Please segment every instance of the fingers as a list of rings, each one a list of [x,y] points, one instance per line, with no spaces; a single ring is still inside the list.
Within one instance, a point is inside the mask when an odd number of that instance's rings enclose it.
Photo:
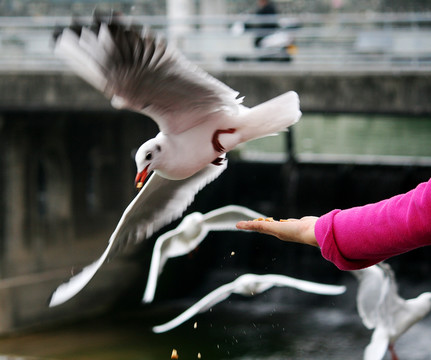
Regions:
[[[257,220],[253,220],[241,221],[236,224],[236,227],[241,230],[246,230],[263,232],[269,230],[273,229],[278,227],[280,223],[283,223],[297,221],[299,220],[291,218],[289,219],[285,219],[287,220],[282,219],[279,221]]]
[[[285,241],[295,242],[317,246],[314,230],[315,223],[317,219],[316,217],[309,216],[298,219],[291,219],[276,221],[241,221],[236,224],[236,227],[241,230],[254,231],[274,236]]]
[[[290,224],[296,221],[296,219],[288,219],[290,220],[278,221],[241,221],[236,224],[236,227],[241,230],[255,231],[257,232],[275,236],[283,240],[285,237],[289,237],[291,233],[294,229]]]

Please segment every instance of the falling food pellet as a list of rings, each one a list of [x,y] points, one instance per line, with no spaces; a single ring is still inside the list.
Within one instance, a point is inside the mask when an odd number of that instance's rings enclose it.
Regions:
[[[234,256],[235,254],[235,252],[233,250],[231,253],[231,256]]]
[[[174,349],[172,350],[171,359],[178,359],[179,357],[176,349]]]
[[[195,330],[197,327],[197,322],[195,322],[193,327],[194,327]]]
[[[201,353],[198,353],[197,356],[198,359],[201,359]]]

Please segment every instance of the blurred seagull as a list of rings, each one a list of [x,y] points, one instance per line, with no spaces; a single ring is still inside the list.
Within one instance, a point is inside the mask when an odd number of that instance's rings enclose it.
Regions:
[[[174,319],[164,324],[153,327],[153,332],[160,333],[171,330],[189,319],[198,313],[206,311],[215,305],[227,299],[230,295],[234,293],[246,296],[252,296],[266,291],[275,286],[280,287],[290,287],[307,292],[324,295],[338,295],[344,293],[346,289],[345,286],[328,285],[306,281],[282,275],[272,274],[261,275],[251,274],[244,274],[233,281],[222,286],[211,292]]]
[[[381,360],[385,355],[388,348],[391,354],[392,360],[398,360],[394,347],[396,340],[412,326],[426,316],[431,311],[431,292],[426,292],[413,299],[405,300],[398,295],[397,286],[394,273],[388,264],[384,263],[380,263],[371,267],[359,270],[352,271],[359,281],[357,297],[357,309],[364,325],[369,329],[374,329],[370,344],[366,348],[364,354],[364,360]]]
[[[140,33],[131,27],[127,28],[114,19],[104,21],[96,17],[94,23],[88,27],[74,25],[55,34],[55,52],[60,56],[84,79],[109,98],[114,107],[132,110],[152,118],[158,125],[160,132],[156,137],[147,141],[138,149],[135,159],[137,168],[136,187],[142,189],[125,210],[108,243],[108,247],[99,259],[56,289],[50,300],[50,306],[59,305],[77,294],[91,279],[100,267],[119,245],[131,240],[141,241],[165,225],[180,217],[194,198],[195,194],[221,174],[227,166],[224,154],[241,143],[282,131],[297,122],[301,116],[298,95],[291,91],[251,108],[241,105],[242,98],[237,98],[238,93],[188,61],[161,38],[148,31]]]
[[[143,298],[143,302],[148,303],[153,301],[154,295],[156,289],[158,277],[161,273],[166,262],[170,258],[181,256],[187,254],[198,246],[205,238],[209,231],[237,231],[235,224],[239,221],[246,219],[255,219],[265,216],[245,207],[233,205],[228,205],[203,214],[197,211],[186,216],[176,228],[167,232],[159,237],[156,241],[153,252],[146,289]]]

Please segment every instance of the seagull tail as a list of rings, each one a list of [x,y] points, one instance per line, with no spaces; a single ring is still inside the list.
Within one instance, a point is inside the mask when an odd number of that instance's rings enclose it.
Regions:
[[[296,92],[290,91],[254,107],[244,114],[245,116],[245,123],[242,132],[245,141],[272,135],[277,132],[284,131],[289,127],[298,122],[302,114],[300,108],[299,98]]]

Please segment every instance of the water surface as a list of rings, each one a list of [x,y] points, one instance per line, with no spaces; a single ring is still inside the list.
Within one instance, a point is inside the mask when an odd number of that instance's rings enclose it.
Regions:
[[[147,308],[129,313],[113,314],[95,319],[0,339],[0,353],[22,356],[33,356],[40,359],[109,360],[155,360],[170,359],[173,348],[178,351],[179,359],[197,359],[199,353],[202,359],[268,360],[283,359],[362,359],[363,350],[370,340],[371,332],[364,328],[356,312],[352,290],[338,299],[306,294],[298,300],[291,289],[273,289],[262,295],[251,299],[235,296],[206,313],[198,315],[176,329],[163,334],[153,334],[150,327],[167,321],[184,309],[185,304],[179,304],[167,311],[161,307]],[[430,359],[431,317],[428,317],[405,334],[398,342],[396,347],[401,359],[418,360]],[[290,296],[295,300],[290,303]]]

